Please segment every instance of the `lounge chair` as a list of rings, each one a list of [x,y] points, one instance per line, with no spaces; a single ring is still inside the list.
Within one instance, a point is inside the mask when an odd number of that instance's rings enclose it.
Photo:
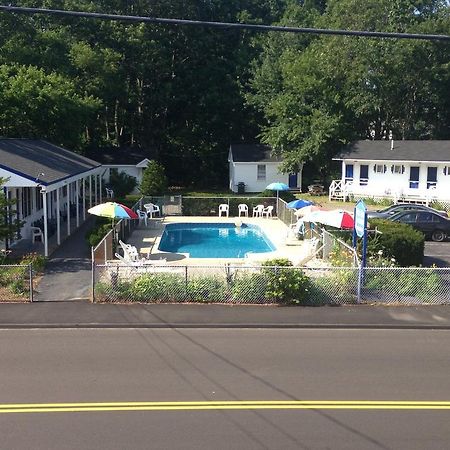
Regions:
[[[323,246],[319,238],[313,237],[312,239],[304,240],[303,245],[299,254],[294,258],[290,258],[294,266],[304,266],[315,257],[316,257],[323,248]]]
[[[124,254],[124,258],[129,261],[136,261],[140,260],[140,256],[138,251],[136,247],[129,244],[124,243],[123,241],[119,240],[119,245],[120,245],[122,249]]]

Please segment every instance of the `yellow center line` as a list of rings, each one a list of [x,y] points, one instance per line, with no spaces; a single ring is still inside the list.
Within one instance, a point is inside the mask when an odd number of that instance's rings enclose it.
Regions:
[[[223,401],[157,402],[99,402],[69,403],[46,403],[0,404],[0,414],[15,413],[84,412],[115,411],[171,411],[194,410],[288,410],[296,409],[300,410],[315,409],[377,410],[450,410],[450,401],[375,401],[361,400],[347,401],[331,400],[287,401],[253,401]]]

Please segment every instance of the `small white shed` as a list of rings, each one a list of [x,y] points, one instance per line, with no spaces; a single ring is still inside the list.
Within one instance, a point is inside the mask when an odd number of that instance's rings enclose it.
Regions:
[[[298,173],[290,174],[282,174],[279,169],[282,160],[279,156],[274,156],[270,146],[258,144],[232,144],[230,147],[228,160],[229,166],[229,187],[231,191],[236,192],[244,190],[251,193],[262,192],[271,182],[282,182],[286,184],[293,190],[300,191],[302,182],[302,167]]]
[[[137,179],[137,186],[135,189],[135,193],[139,192],[138,187],[142,180],[143,171],[144,171],[150,161],[141,151],[133,149],[114,149],[109,151],[105,151],[100,155],[96,156],[98,160],[102,163],[104,171],[103,175],[103,179],[106,184],[109,184],[111,173],[116,170],[119,173],[124,173]]]

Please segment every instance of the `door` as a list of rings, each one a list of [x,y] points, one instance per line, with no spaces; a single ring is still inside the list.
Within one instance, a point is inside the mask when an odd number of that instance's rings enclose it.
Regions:
[[[289,188],[297,188],[298,186],[298,174],[296,173],[294,173],[289,175],[289,180],[288,182]]]
[[[353,178],[354,168],[353,164],[349,164],[345,166],[345,182],[352,181],[353,181]]]
[[[436,187],[437,181],[437,167],[428,167],[427,170],[427,189],[434,188]]]
[[[361,165],[360,168],[360,185],[366,185],[368,184],[369,172],[369,166],[367,165]]]
[[[409,187],[412,189],[418,189],[419,187],[419,172],[420,168],[414,166],[410,168]]]

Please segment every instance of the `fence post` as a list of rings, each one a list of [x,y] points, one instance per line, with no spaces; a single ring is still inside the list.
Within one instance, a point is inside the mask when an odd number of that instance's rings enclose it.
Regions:
[[[33,285],[33,266],[31,262],[29,265],[29,280],[30,298],[30,302],[33,302],[34,298]]]
[[[94,303],[95,303],[95,264],[94,251],[94,247],[91,247],[91,302]]]

